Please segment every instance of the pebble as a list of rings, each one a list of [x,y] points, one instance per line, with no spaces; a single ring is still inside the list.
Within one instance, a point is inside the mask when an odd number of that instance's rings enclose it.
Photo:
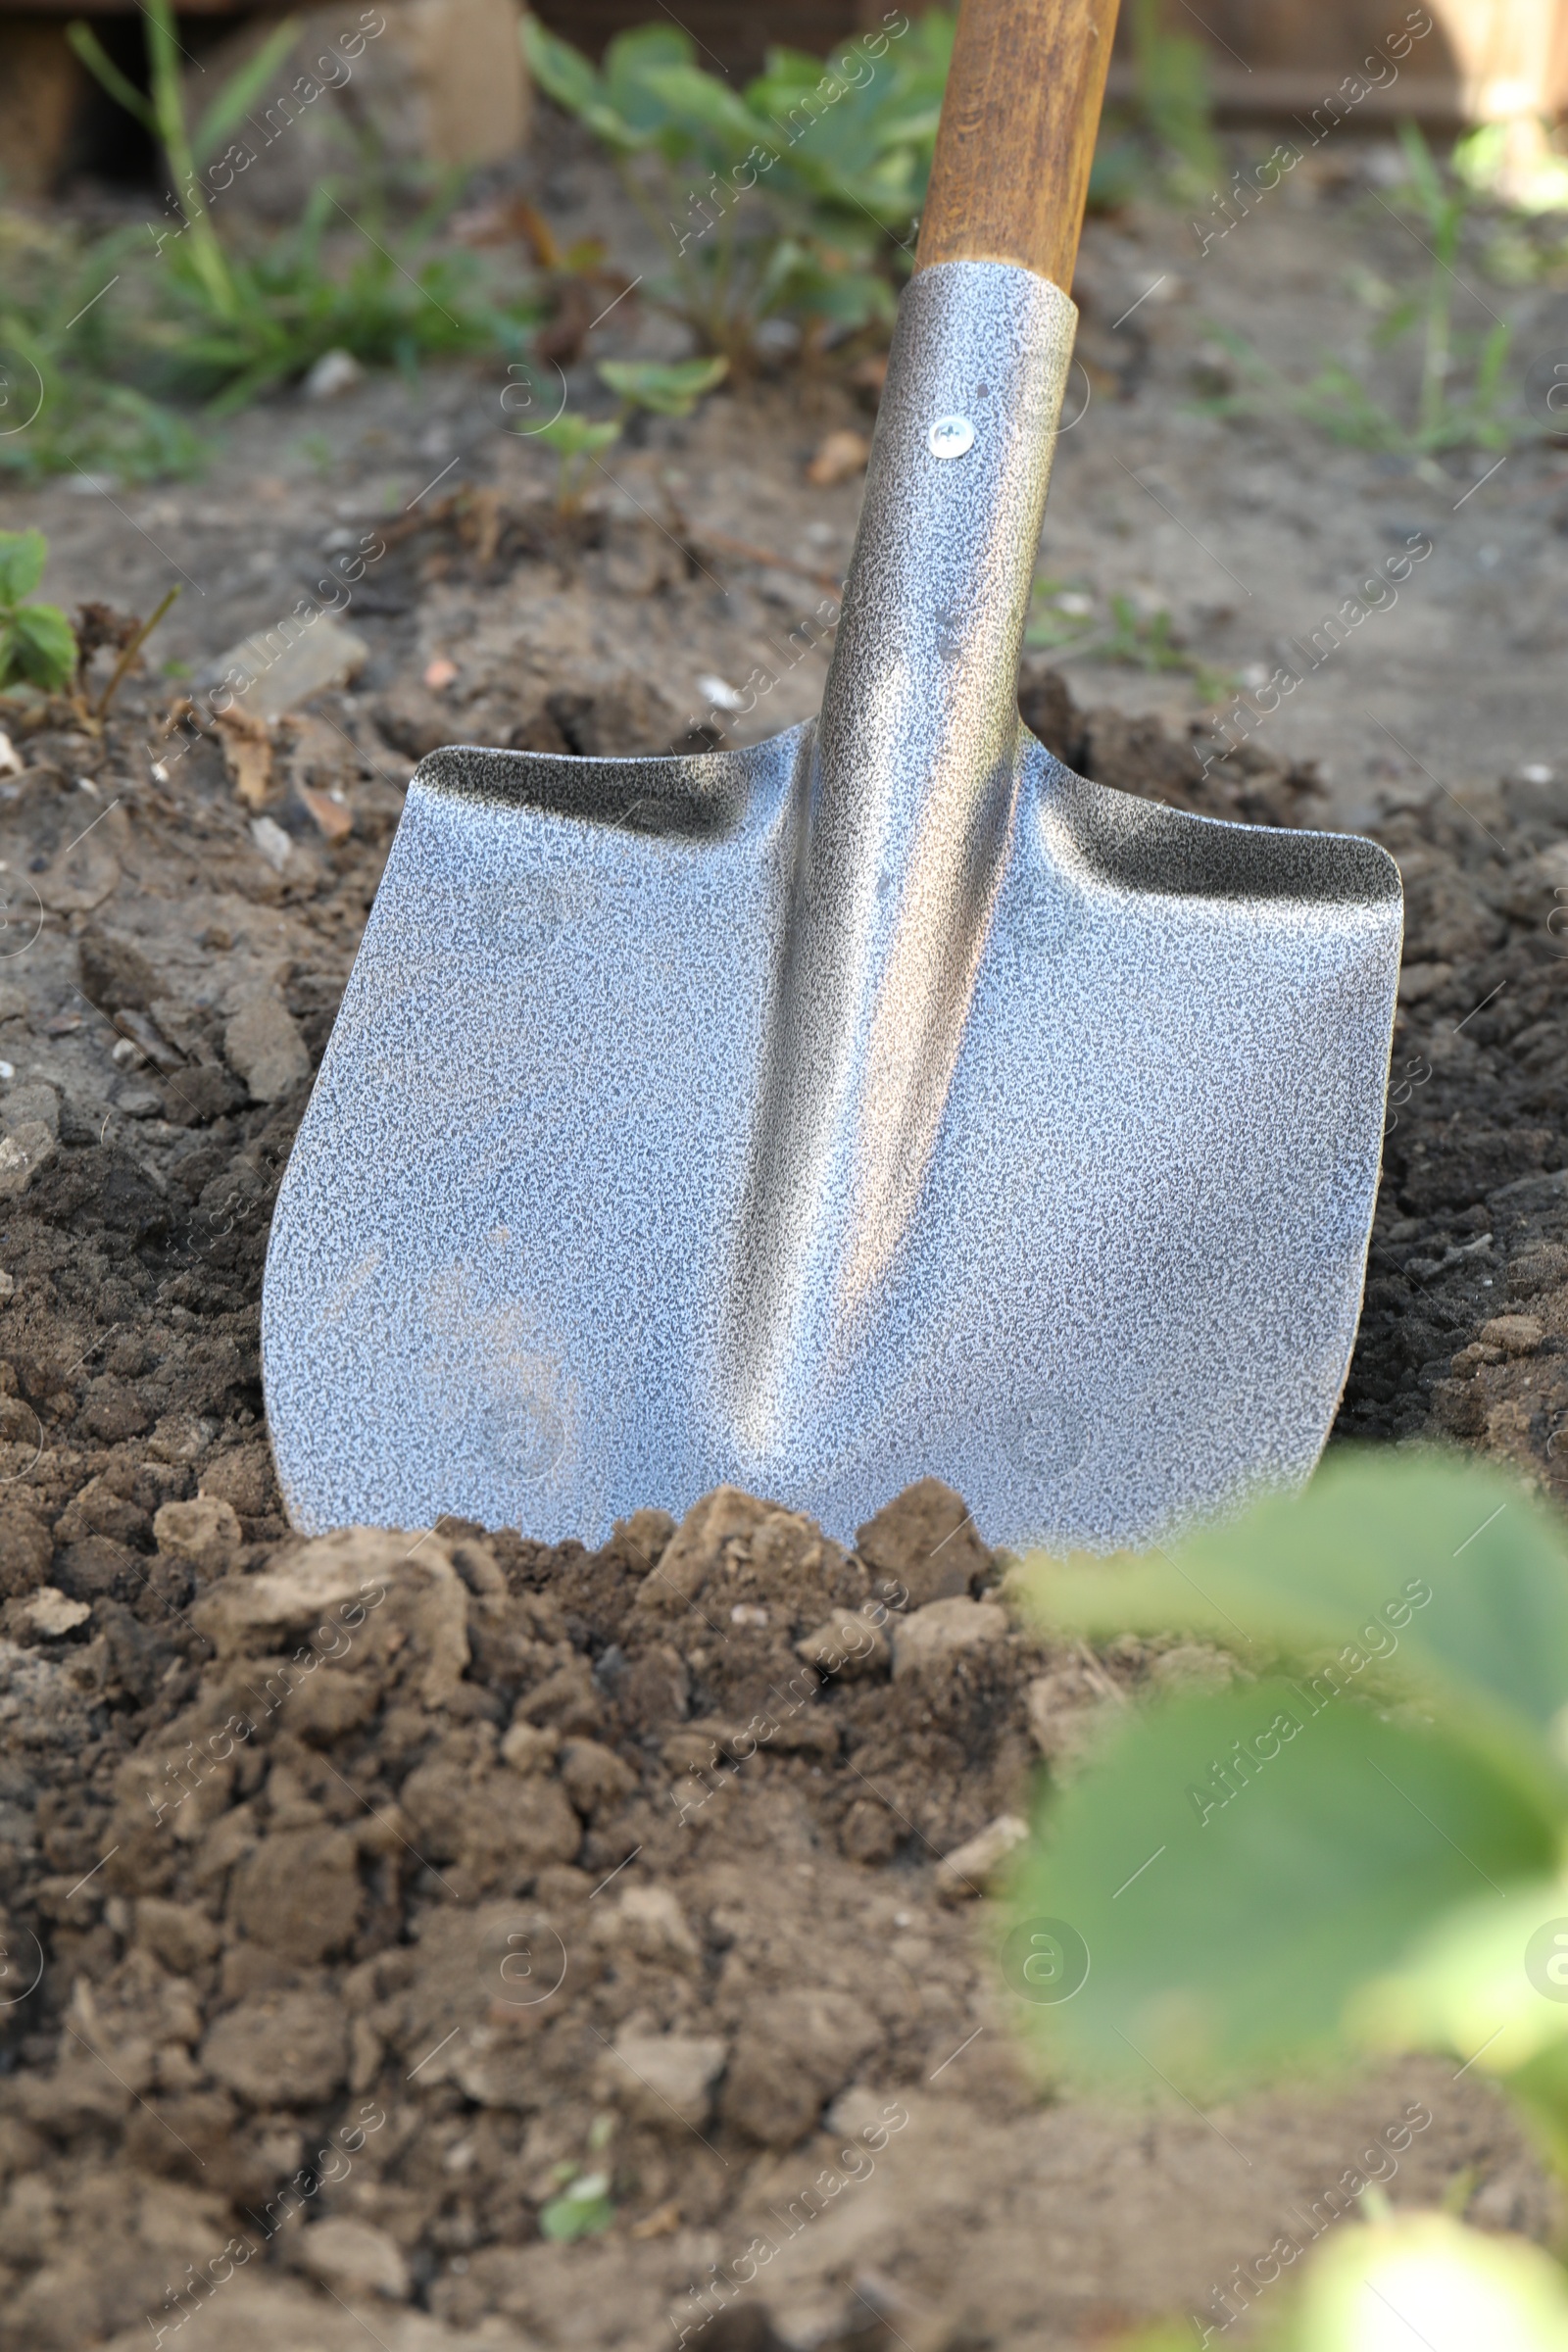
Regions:
[[[27,1621],[37,1633],[47,1638],[59,1638],[86,1622],[91,1613],[89,1604],[68,1596],[57,1588],[45,1586],[32,1595],[25,1610]]]
[[[24,1195],[34,1178],[55,1155],[55,1139],[48,1126],[40,1121],[21,1121],[0,1137],[0,1199],[15,1199]]]
[[[1397,990],[1398,1002],[1402,1004],[1414,1004],[1437,993],[1452,977],[1454,966],[1450,963],[1442,961],[1409,962],[1400,969]]]
[[[951,1905],[985,1893],[991,1881],[1008,1854],[1028,1837],[1028,1825],[1019,1815],[1004,1812],[937,1864],[933,1879],[939,1899]]]
[[[834,1612],[823,1624],[795,1643],[796,1654],[824,1674],[850,1680],[887,1669],[892,1649],[885,1630],[862,1611],[845,1607]]]
[[[126,1118],[141,1120],[161,1116],[164,1107],[162,1098],[151,1086],[139,1081],[132,1081],[117,1089],[114,1097],[115,1106]]]
[[[394,2302],[407,2302],[412,2289],[408,2262],[390,2233],[362,2220],[340,2214],[318,2221],[302,2232],[297,2242],[298,2259],[305,2270],[334,2293],[367,2292]]]
[[[896,1624],[893,1642],[893,1673],[895,1682],[931,1667],[940,1667],[968,1652],[998,1645],[1006,1639],[1010,1623],[1005,1609],[993,1602],[978,1602],[959,1595],[931,1602]]]
[[[237,670],[252,682],[236,695],[233,708],[247,719],[269,726],[326,687],[345,685],[364,665],[369,655],[368,643],[329,611],[321,612],[286,645],[279,642],[279,632],[262,632],[231,647],[201,669],[197,683],[203,685],[216,684]]]
[[[1050,1764],[1056,1782],[1068,1778],[1090,1745],[1107,1708],[1116,1712],[1116,1701],[1084,1691],[1077,1677],[1056,1674],[1040,1677],[1030,1683],[1026,1694],[1026,1715],[1030,1737],[1039,1754]]]
[[[1480,1342],[1485,1346],[1498,1348],[1511,1356],[1535,1353],[1542,1346],[1544,1336],[1544,1327],[1537,1317],[1525,1314],[1506,1314],[1491,1319],[1482,1325],[1479,1335]]]
[[[713,2087],[728,2062],[728,2044],[719,2036],[627,2034],[613,2043],[612,2062],[605,2069],[606,2083],[620,2104],[643,2121],[658,2127],[701,2127],[710,2112]]]
[[[555,1758],[560,1745],[560,1732],[553,1727],[537,1727],[523,1720],[513,1724],[501,1743],[500,1754],[505,1762],[520,1773],[546,1773],[553,1769]]]
[[[230,1067],[242,1078],[255,1102],[273,1102],[304,1082],[310,1075],[310,1058],[302,1037],[280,995],[265,990],[242,1001],[226,1024],[222,1051]]]
[[[865,470],[870,451],[868,436],[849,428],[841,428],[830,432],[822,439],[806,470],[808,480],[815,486],[836,486],[855,478]]]
[[[28,1122],[41,1124],[58,1139],[60,1123],[60,1099],[54,1088],[42,1080],[29,1080],[11,1088],[0,1106],[0,1127],[10,1134]]]
[[[258,851],[276,871],[281,872],[292,855],[292,844],[287,834],[270,817],[260,816],[252,819],[251,832]]]
[[[364,379],[365,369],[351,353],[343,349],[332,349],[322,354],[313,365],[303,379],[301,390],[304,397],[312,401],[335,398],[354,388]]]
[[[231,1504],[220,1497],[201,1494],[190,1500],[167,1502],[158,1510],[152,1525],[159,1549],[165,1553],[198,1560],[212,1551],[238,1545],[243,1540],[240,1522]]]
[[[659,1885],[634,1885],[627,1886],[618,1901],[597,1917],[594,1929],[595,1939],[602,1943],[627,1942],[643,1959],[658,1963],[696,1963],[703,1951],[672,1888]]]

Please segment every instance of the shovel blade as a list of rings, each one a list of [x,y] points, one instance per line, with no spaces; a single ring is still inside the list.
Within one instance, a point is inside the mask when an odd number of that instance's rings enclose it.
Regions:
[[[1401,919],[1397,871],[1369,842],[1219,823],[1140,801],[1071,775],[1020,728],[1000,856],[986,869],[961,1008],[946,1028],[907,1162],[878,1161],[875,1250],[852,1166],[804,1225],[781,1152],[779,1103],[823,1081],[789,972],[811,817],[813,729],[807,725],[741,754],[606,762],[472,750],[440,752],[419,768],[279,1198],[268,1256],[262,1334],[269,1424],[289,1515],[307,1533],[346,1523],[424,1527],[445,1513],[598,1544],[617,1517],[655,1500],[678,1512],[725,1479],[778,1497],[843,1538],[905,1485],[933,1471],[960,1491],[992,1543],[1102,1548],[1149,1544],[1311,1469],[1332,1421],[1355,1336],[1380,1156]]]

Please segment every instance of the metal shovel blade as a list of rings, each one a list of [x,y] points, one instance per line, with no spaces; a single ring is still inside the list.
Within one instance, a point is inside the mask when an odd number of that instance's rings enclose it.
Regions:
[[[678,1511],[724,1479],[780,1498],[843,1537],[904,1485],[933,1471],[962,1492],[990,1542],[1102,1548],[1149,1543],[1311,1469],[1331,1422],[1355,1336],[1380,1153],[1402,905],[1394,861],[1365,840],[1219,823],[1128,797],[1064,770],[1017,721],[1016,665],[1075,312],[1049,282],[1008,265],[952,263],[918,273],[906,292],[821,718],[743,753],[619,761],[450,749],[418,770],[279,1199],[269,1250],[262,1330],[268,1412],[282,1490],[296,1526],[430,1525],[441,1512],[598,1543],[616,1517],[653,1500]]]

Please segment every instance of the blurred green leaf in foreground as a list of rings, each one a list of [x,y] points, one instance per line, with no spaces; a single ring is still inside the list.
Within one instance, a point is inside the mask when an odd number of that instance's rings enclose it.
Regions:
[[[1504,2078],[1568,2171],[1568,1773],[1562,1759],[1568,1682],[1568,1543],[1557,1517],[1513,1482],[1443,1454],[1336,1454],[1303,1494],[1269,1498],[1240,1519],[1136,1560],[1094,1564],[1031,1560],[1018,1574],[1044,1621],[1078,1633],[1197,1630],[1230,1650],[1242,1673],[1230,1690],[1141,1709],[1065,1793],[1046,1795],[1011,1895],[1016,1919],[1067,1922],[1089,1952],[1088,1978],[1070,2001],[1028,2003],[1025,2014],[1057,2066],[1104,2082],[1157,2090],[1160,2076],[1196,2097],[1371,2048],[1441,2047]]]
[[[1229,1651],[1238,1669],[1230,1689],[1135,1709],[1063,1793],[1043,1792],[1032,1838],[1013,1873],[1001,1971],[1052,2070],[1136,2093],[1211,2099],[1256,2082],[1369,2054],[1432,2048],[1501,2081],[1559,2175],[1568,2180],[1568,1541],[1559,1518],[1516,1483],[1449,1455],[1338,1452],[1302,1494],[1267,1498],[1243,1517],[1135,1560],[1023,1563],[1018,1587],[1050,1627],[1082,1634],[1200,1632]],[[1272,2352],[1387,2352],[1418,2342],[1435,2352],[1568,2352],[1568,2281],[1539,2248],[1464,2229],[1448,2213],[1395,2213],[1368,2187],[1361,2227],[1333,2230],[1248,2338]],[[1222,2290],[1203,2342],[1243,2316],[1252,2292]],[[1177,2340],[1158,2328],[1134,2340],[1146,2352]]]

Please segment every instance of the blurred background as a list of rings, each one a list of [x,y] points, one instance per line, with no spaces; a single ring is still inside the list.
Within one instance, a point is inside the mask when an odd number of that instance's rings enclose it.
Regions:
[[[388,0],[386,47],[356,97],[355,113],[391,144],[442,165],[495,164],[511,156],[527,137],[528,90],[515,37],[519,13],[511,0]],[[1432,0],[1436,28],[1397,84],[1367,99],[1369,122],[1409,115],[1436,127],[1500,122],[1520,149],[1540,148],[1541,124],[1568,106],[1568,0]],[[67,39],[70,0],[0,14],[0,150],[12,193],[53,193],[80,174],[121,182],[146,179],[155,168],[152,143],[94,81]],[[1219,119],[1242,122],[1308,110],[1406,15],[1378,1],[1211,0],[1200,14],[1172,1],[1171,24],[1198,42]],[[770,45],[818,53],[882,24],[877,0],[691,0],[679,18],[706,63],[731,76],[759,73]],[[231,69],[286,12],[249,8],[240,0],[208,0],[177,12],[181,48],[208,73]],[[539,19],[597,58],[613,36],[648,18],[638,0],[546,0]],[[82,17],[130,82],[146,87],[141,10],[133,0]],[[1136,11],[1123,10],[1110,90],[1113,100],[1134,92]],[[301,16],[301,52],[338,26],[332,10],[312,10]]]

